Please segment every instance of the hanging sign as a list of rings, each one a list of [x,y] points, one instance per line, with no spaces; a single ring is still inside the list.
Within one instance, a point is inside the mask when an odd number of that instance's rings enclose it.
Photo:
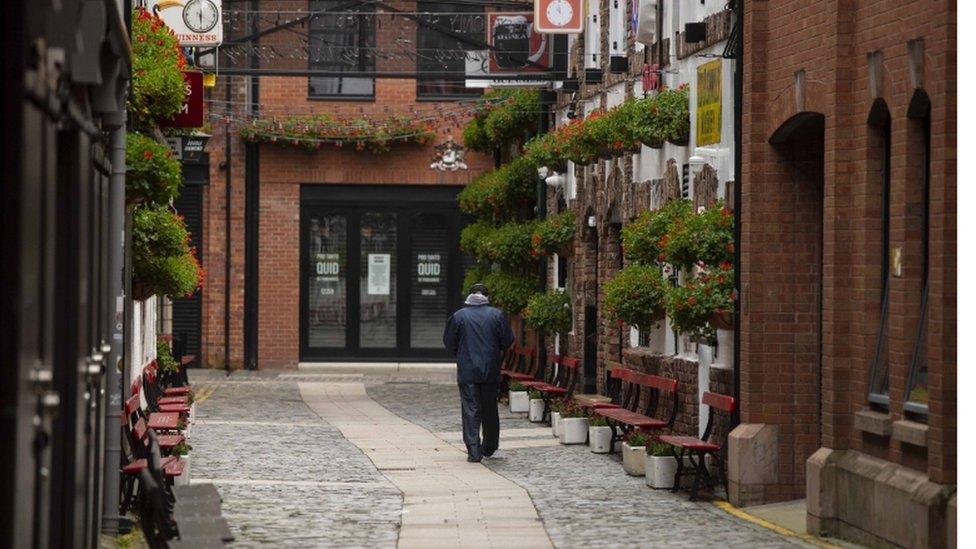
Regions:
[[[697,72],[696,142],[698,146],[713,144],[721,142],[721,114],[722,92],[721,59],[716,59],[698,67]]]
[[[537,86],[547,85],[546,81],[519,79],[520,75],[548,72],[552,70],[553,50],[551,37],[536,31],[533,23],[535,15],[531,12],[493,12],[487,14],[487,32],[486,41],[493,49],[468,52],[466,60],[466,87]]]
[[[152,13],[159,16],[174,33],[181,46],[217,46],[221,44],[223,35],[221,4],[221,0],[148,0],[147,8]]]
[[[180,112],[171,119],[157,121],[159,126],[167,127],[196,128],[203,126],[203,77],[201,72],[195,71],[183,71],[183,75],[186,91],[186,100]]]
[[[368,254],[368,262],[367,295],[390,295],[391,254]]]
[[[535,31],[539,33],[562,34],[578,33],[582,32],[585,17],[583,4],[582,0],[534,0],[534,23]]]

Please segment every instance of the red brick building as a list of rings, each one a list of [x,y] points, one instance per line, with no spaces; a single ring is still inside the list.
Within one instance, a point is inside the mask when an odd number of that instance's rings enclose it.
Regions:
[[[826,2],[785,1],[744,3],[741,217],[740,389],[741,422],[730,442],[731,501],[741,504],[808,497],[808,528],[871,543],[918,547],[946,545],[947,515],[954,518],[956,470],[956,171],[955,2]]]
[[[439,353],[411,352],[415,347],[432,348],[432,326],[427,326],[424,342],[404,341],[402,330],[412,319],[397,317],[397,293],[410,292],[413,303],[435,291],[436,298],[411,309],[437,315],[438,349],[441,324],[460,293],[461,263],[456,244],[458,217],[454,196],[461,186],[492,164],[489,158],[473,153],[467,154],[468,171],[444,172],[430,169],[435,147],[451,136],[458,140],[473,100],[481,90],[466,90],[457,62],[419,61],[404,41],[434,48],[458,46],[424,37],[424,28],[405,16],[377,15],[375,7],[339,14],[339,1],[260,2],[264,16],[228,8],[225,14],[238,29],[221,50],[223,74],[208,103],[214,124],[210,145],[210,182],[204,194],[204,260],[208,278],[203,292],[201,350],[204,365],[224,366],[226,348],[230,367],[255,366],[262,368],[296,367],[300,360],[372,356],[431,358]],[[384,120],[396,114],[427,121],[437,134],[427,145],[393,144],[389,152],[373,153],[326,143],[312,152],[284,143],[245,144],[238,132],[254,116],[248,109],[254,95],[259,106],[257,117],[265,119],[324,113],[342,120]],[[425,246],[440,259],[444,274],[432,288],[398,284],[398,264],[411,259],[397,250]],[[377,341],[397,331],[396,348],[361,353],[346,347],[356,336],[346,329],[356,312],[384,319]],[[386,280],[387,303],[378,304],[366,286],[368,246],[385,246]],[[246,226],[255,226],[247,211],[248,176],[256,178],[258,207],[256,248],[247,251]],[[281,71],[284,76],[234,77],[232,67],[247,67],[250,52],[256,51],[259,65]],[[313,223],[323,239],[327,233],[345,242],[315,243],[328,258],[310,257],[308,251]],[[436,3],[396,1],[390,6],[409,12],[447,9]],[[383,244],[349,237],[380,229],[368,225],[363,215],[384,226]],[[248,258],[256,262],[256,290],[246,290]],[[245,335],[247,316],[255,317],[256,353]],[[252,51],[248,43],[233,45],[251,31],[264,32]],[[315,341],[318,333],[346,333],[345,341]],[[303,23],[271,31],[272,27],[299,16],[308,17]],[[355,347],[371,347],[364,328]],[[332,71],[330,76],[300,76],[302,71]],[[258,296],[249,314],[246,296],[253,292]],[[415,216],[426,213],[437,214],[423,223]],[[329,271],[320,283],[316,266]],[[399,268],[400,278],[409,278],[406,264]],[[362,268],[362,277],[348,274],[347,270]],[[421,79],[408,77],[417,70],[426,76]],[[353,259],[353,246],[365,255]],[[336,76],[344,70],[360,76]],[[362,289],[361,299],[351,293]],[[309,18],[317,9],[324,14]]]

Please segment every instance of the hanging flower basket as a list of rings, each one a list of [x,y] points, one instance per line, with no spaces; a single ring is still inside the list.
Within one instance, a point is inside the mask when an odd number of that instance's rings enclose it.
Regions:
[[[667,141],[677,146],[686,146],[689,144],[689,140],[690,136],[689,132],[684,132],[684,133],[675,137],[668,138]]]
[[[655,323],[664,318],[664,310],[668,289],[668,283],[664,278],[659,267],[631,264],[620,271],[608,282],[604,285],[604,313],[610,318],[614,318],[624,325],[636,326],[644,330],[650,329]]]
[[[717,330],[732,330],[734,327],[732,314],[727,311],[716,311],[709,317],[708,322],[710,326]]]
[[[155,295],[151,287],[147,284],[141,282],[133,281],[131,288],[132,288],[132,297],[134,301],[143,301]]]

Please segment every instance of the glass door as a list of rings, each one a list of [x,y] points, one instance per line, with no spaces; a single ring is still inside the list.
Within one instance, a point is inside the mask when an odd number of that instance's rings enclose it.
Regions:
[[[397,326],[397,250],[398,230],[397,223],[398,215],[394,212],[384,212],[368,211],[363,213],[360,219],[360,280],[359,303],[359,349],[397,348]]]
[[[442,339],[445,322],[449,315],[449,291],[450,223],[447,215],[436,213],[422,213],[414,215],[410,225],[411,237],[410,314],[409,318],[410,344],[411,349],[442,349]]]
[[[348,270],[347,257],[347,216],[339,214],[325,214],[308,216],[307,227],[308,265],[307,272],[307,346],[315,348],[346,348],[347,285],[346,280]]]

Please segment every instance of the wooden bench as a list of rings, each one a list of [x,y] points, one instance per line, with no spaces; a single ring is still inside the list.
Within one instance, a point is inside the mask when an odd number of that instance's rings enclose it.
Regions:
[[[575,395],[574,397],[584,410],[592,410],[598,408],[620,408],[624,406],[621,403],[621,391],[622,377],[627,369],[618,363],[607,361],[604,388],[604,394]]]
[[[550,403],[553,398],[568,398],[572,396],[579,378],[580,360],[572,357],[550,354],[547,361],[549,366],[545,381],[524,381],[523,386],[541,392],[544,403],[543,422],[549,418],[551,409]]]
[[[499,399],[508,392],[511,381],[523,382],[536,380],[538,368],[536,361],[536,353],[534,348],[520,346],[516,343],[506,351],[503,357],[501,372],[501,384],[499,392]]]
[[[677,462],[674,485],[671,491],[678,491],[684,470],[684,458],[686,457],[692,462],[695,475],[689,499],[695,500],[702,481],[711,489],[712,481],[706,468],[705,457],[711,455],[716,461],[717,469],[727,496],[728,486],[724,460],[721,454],[728,436],[728,427],[731,423],[731,415],[735,409],[736,403],[734,397],[706,391],[702,397],[702,404],[708,406],[708,416],[705,429],[701,437],[673,435],[664,435],[657,437],[661,442],[671,445],[673,454]],[[718,439],[718,444],[710,441],[715,426],[717,411],[729,416],[725,431]]]
[[[145,470],[153,465],[152,460],[153,452],[160,452],[160,440],[165,439],[170,449],[184,440],[181,435],[167,435],[159,438],[154,431],[146,426],[146,422],[143,417],[139,416],[132,425],[123,421],[124,444],[122,450],[120,505],[120,511],[124,516],[134,499],[136,481]],[[161,456],[158,464],[159,468],[158,475],[162,480],[172,483],[172,479],[183,474],[187,463],[178,456]],[[133,397],[138,399],[138,394]]]
[[[612,374],[619,385],[614,389],[616,398],[610,406],[592,407],[593,413],[606,418],[612,431],[611,451],[616,441],[625,439],[634,429],[647,432],[673,427],[678,407],[677,389],[678,385],[677,380],[638,372],[625,368],[616,368]],[[645,407],[639,410],[641,399],[644,389],[648,389]],[[663,401],[670,399],[670,405]]]

